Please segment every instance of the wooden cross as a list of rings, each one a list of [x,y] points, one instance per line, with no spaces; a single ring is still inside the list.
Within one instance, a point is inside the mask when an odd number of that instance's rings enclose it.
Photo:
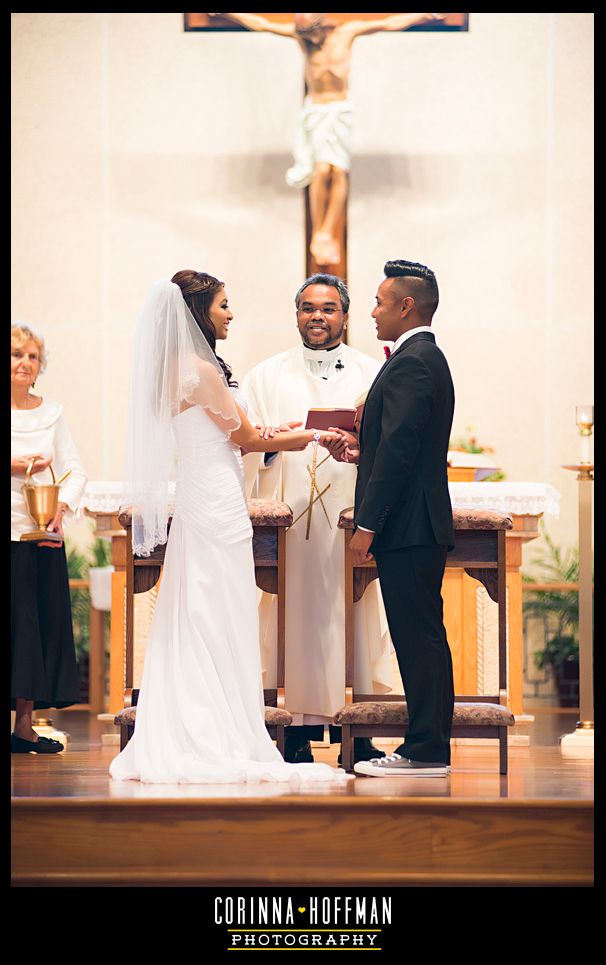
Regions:
[[[384,30],[406,30],[459,31],[468,29],[468,13],[431,14],[341,13],[317,14],[270,13],[256,14],[223,14],[185,13],[185,31],[222,31],[249,30],[253,32],[269,32],[297,40],[303,50],[305,61],[305,92],[309,120],[300,120],[302,136],[312,158],[310,184],[304,188],[306,233],[305,250],[305,277],[318,271],[334,274],[347,281],[347,201],[349,190],[349,113],[346,109],[348,92],[351,45],[355,37]],[[327,131],[333,124],[328,140],[317,150],[317,132],[322,124]],[[290,172],[303,172],[304,165],[297,164],[297,157]],[[330,138],[335,146],[327,148]]]

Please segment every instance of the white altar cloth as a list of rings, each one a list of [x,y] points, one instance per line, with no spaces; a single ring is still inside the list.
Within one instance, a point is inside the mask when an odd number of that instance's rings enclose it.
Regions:
[[[449,482],[449,488],[453,509],[482,509],[521,515],[539,515],[545,512],[559,518],[560,493],[549,484],[532,482]]]
[[[549,484],[532,482],[449,482],[449,488],[453,509],[483,509],[522,515],[539,515],[545,512],[559,518],[560,493]],[[92,481],[87,484],[79,509],[86,509],[90,512],[118,512],[122,489],[122,483],[118,481]],[[169,485],[169,492],[174,493],[174,483]]]

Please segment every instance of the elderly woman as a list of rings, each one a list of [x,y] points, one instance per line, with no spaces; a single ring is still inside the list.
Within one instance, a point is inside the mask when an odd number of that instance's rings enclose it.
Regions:
[[[12,636],[11,707],[16,713],[14,732],[11,736],[11,752],[16,753],[55,753],[64,749],[61,742],[38,736],[32,726],[32,712],[36,709],[65,707],[79,702],[79,683],[74,645],[66,555],[63,542],[20,542],[21,535],[34,527],[22,494],[28,467],[34,461],[31,472],[42,482],[52,482],[49,466],[52,462],[57,478],[69,468],[72,472],[61,486],[57,514],[46,529],[63,536],[63,514],[77,509],[87,481],[59,403],[31,392],[46,363],[44,340],[24,325],[11,325],[11,626]]]

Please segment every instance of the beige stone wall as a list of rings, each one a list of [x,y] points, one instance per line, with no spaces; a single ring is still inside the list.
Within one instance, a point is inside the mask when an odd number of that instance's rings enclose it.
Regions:
[[[12,314],[44,332],[52,357],[40,389],[62,400],[90,479],[119,479],[132,332],[148,285],[182,267],[200,267],[224,278],[236,318],[225,352],[239,377],[259,359],[296,343],[292,297],[304,272],[302,197],[284,183],[296,113],[302,96],[302,57],[295,42],[267,35],[185,33],[180,13],[13,13],[13,209]],[[547,520],[557,542],[576,543],[576,482],[558,466],[578,456],[574,405],[592,401],[592,170],[593,14],[471,14],[468,34],[393,34],[359,38],[353,52],[351,91],[355,104],[355,149],[349,219],[350,344],[381,358],[369,315],[385,259],[403,257],[425,262],[436,270],[442,293],[435,331],[451,363],[457,391],[454,435],[472,424],[479,439],[493,445],[509,479],[550,481],[563,495],[561,520]]]

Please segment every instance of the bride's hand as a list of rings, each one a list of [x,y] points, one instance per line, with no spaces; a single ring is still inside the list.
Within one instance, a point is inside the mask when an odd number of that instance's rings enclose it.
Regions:
[[[339,434],[338,430],[320,430],[320,435],[319,444],[328,449],[328,450],[332,455],[332,450],[339,441]]]
[[[277,427],[269,425],[264,425],[256,424],[255,426],[259,431],[260,438],[266,439],[273,438],[277,432],[288,432],[293,430],[302,425],[302,422],[298,422],[286,422],[281,424]]]
[[[280,431],[279,427],[268,425],[255,424],[255,428],[259,430],[259,434],[260,438],[265,439],[273,438],[276,433]]]

